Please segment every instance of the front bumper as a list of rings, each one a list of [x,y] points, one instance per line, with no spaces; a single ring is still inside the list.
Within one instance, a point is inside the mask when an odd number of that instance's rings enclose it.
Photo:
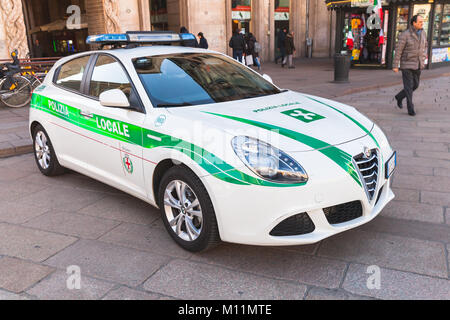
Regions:
[[[391,200],[395,197],[391,189],[391,179],[386,179],[384,172],[384,161],[388,160],[393,150],[389,147],[381,150],[381,158],[383,162],[379,172],[379,177],[374,197],[370,201],[364,188],[356,183],[346,172],[333,166],[328,159],[315,153],[308,155],[295,155],[303,158],[302,164],[310,176],[308,183],[304,186],[288,188],[276,188],[257,186],[244,186],[227,183],[212,176],[205,176],[201,178],[210,196],[214,206],[222,240],[228,242],[253,245],[295,245],[315,243],[323,239],[347,230],[357,227],[374,219]],[[272,232],[279,224],[290,218],[304,213],[307,215],[314,225],[313,231],[305,234],[287,235],[282,235]],[[349,219],[341,223],[329,222],[329,216],[324,213],[324,209],[329,214],[328,208],[350,203],[360,203],[360,213],[357,217]],[[348,146],[348,153],[357,154],[360,147],[354,143]]]

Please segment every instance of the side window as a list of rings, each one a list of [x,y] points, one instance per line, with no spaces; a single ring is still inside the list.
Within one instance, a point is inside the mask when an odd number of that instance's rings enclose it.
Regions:
[[[100,55],[98,58],[93,71],[92,77],[90,82],[89,95],[95,97],[99,97],[102,92],[114,89],[119,89],[124,92],[129,100],[132,93],[132,87],[125,72],[119,62],[113,58],[109,56],[104,55]]]
[[[66,63],[61,66],[55,83],[60,86],[73,90],[80,92],[80,89],[84,71],[85,71],[87,64],[91,56],[84,56],[79,58],[74,59]]]

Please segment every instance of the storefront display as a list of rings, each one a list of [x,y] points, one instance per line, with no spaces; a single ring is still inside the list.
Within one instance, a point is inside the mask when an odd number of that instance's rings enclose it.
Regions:
[[[411,18],[415,15],[420,15],[424,20],[423,28],[427,36],[429,45],[428,52],[427,68],[450,63],[450,0],[419,1],[407,0],[391,0],[383,1],[383,12],[379,29],[369,30],[366,25],[368,21],[368,11],[372,10],[378,2],[374,0],[326,0],[327,7],[336,11],[336,53],[346,53],[351,55],[352,66],[370,66],[392,68],[393,59],[395,54],[395,47],[400,34],[410,27]]]
[[[398,39],[399,34],[404,31],[408,28],[409,24],[409,6],[402,5],[397,8],[396,29],[396,33],[395,38],[397,42]]]
[[[383,17],[381,17],[381,28],[379,29],[368,27],[368,20],[372,13],[369,15],[365,9],[360,9],[345,13],[344,21],[342,50],[346,51],[351,55],[352,65],[357,66],[381,66],[385,64],[386,44],[386,36],[389,32],[388,27],[388,19],[389,15],[388,10],[383,10]]]

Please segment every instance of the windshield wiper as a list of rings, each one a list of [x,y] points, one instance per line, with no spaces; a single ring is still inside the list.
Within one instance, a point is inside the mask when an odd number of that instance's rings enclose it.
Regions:
[[[192,104],[191,103],[183,102],[185,103],[173,104],[159,104],[158,103],[157,108],[164,108],[179,107],[188,106],[192,106]]]

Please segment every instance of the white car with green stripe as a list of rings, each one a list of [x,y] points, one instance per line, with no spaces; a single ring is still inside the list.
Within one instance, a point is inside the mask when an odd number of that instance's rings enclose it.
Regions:
[[[122,190],[159,208],[163,222],[172,238],[182,247],[191,251],[207,250],[221,241],[257,245],[295,245],[312,243],[371,221],[394,198],[390,178],[396,166],[396,156],[383,133],[374,123],[351,107],[326,99],[277,88],[267,76],[262,77],[251,69],[222,54],[206,50],[175,46],[147,46],[87,52],[62,59],[55,64],[43,83],[33,94],[30,112],[30,131],[34,142],[36,163],[43,174],[51,176],[64,173],[64,168],[69,168]],[[123,43],[136,42],[127,34]]]

